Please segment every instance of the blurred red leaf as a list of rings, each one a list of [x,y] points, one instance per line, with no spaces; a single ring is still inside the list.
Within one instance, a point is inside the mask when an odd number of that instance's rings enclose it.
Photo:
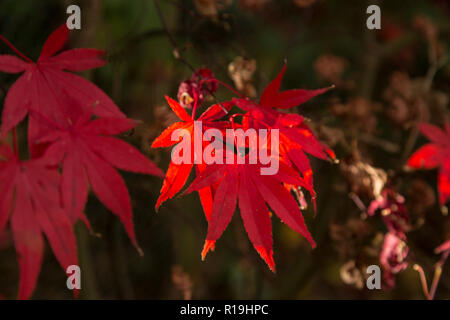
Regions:
[[[126,185],[121,177],[114,168],[139,173],[154,175],[162,177],[164,173],[135,148],[121,140],[111,137],[134,127],[135,123],[129,119],[115,118],[102,118],[91,120],[92,110],[85,110],[78,118],[72,127],[66,130],[54,129],[37,141],[41,143],[51,143],[43,157],[48,162],[54,164],[62,163],[62,182],[61,187],[63,204],[73,222],[82,217],[82,212],[86,204],[89,182],[95,194],[104,205],[120,218],[133,244],[138,246],[134,232],[132,218],[132,210],[130,198]]]
[[[421,147],[408,159],[407,164],[409,167],[416,168],[424,168],[428,169],[436,167],[439,167],[438,183],[439,199],[441,205],[445,205],[445,204],[450,196],[450,124],[446,123],[445,130],[441,130],[439,127],[424,123],[420,125],[420,130],[431,142]]]
[[[77,253],[75,237],[70,219],[60,204],[60,177],[56,169],[49,169],[44,161],[38,160],[20,161],[14,153],[7,147],[3,146],[1,155],[6,161],[0,161],[0,188],[2,197],[0,199],[0,233],[9,219],[18,258],[20,271],[19,299],[25,299],[30,296],[35,286],[42,262],[43,250],[43,240],[42,233],[46,236],[58,261],[64,270],[70,265],[77,265]]]
[[[24,119],[31,110],[63,127],[70,126],[71,111],[61,100],[62,96],[71,96],[84,110],[96,103],[95,114],[99,116],[125,118],[125,116],[108,96],[95,85],[81,77],[65,71],[81,71],[99,67],[107,63],[103,58],[107,55],[104,51],[92,49],[76,49],[65,51],[59,54],[55,55],[65,45],[69,32],[65,24],[53,32],[46,41],[36,63],[21,53],[4,38],[0,36],[23,60],[9,55],[0,55],[0,71],[10,73],[25,72],[13,85],[7,94],[2,115],[2,134],[4,135]],[[28,130],[29,146],[34,156],[38,153],[35,144],[37,138],[46,132],[46,126],[36,118],[30,116]]]

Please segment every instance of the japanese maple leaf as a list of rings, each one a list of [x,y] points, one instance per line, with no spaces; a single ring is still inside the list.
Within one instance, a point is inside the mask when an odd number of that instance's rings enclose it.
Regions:
[[[276,122],[272,128],[278,128],[280,135],[280,156],[289,164],[300,172],[305,180],[309,191],[314,199],[314,207],[315,205],[315,192],[313,188],[313,173],[307,154],[323,160],[328,159],[336,160],[336,154],[328,147],[317,139],[310,128],[306,125],[301,116],[294,114],[283,114],[278,117]]]
[[[317,140],[312,134],[305,134],[305,130],[297,132],[295,127],[304,121],[300,115],[294,114],[285,114],[272,109],[263,108],[250,100],[244,99],[234,99],[233,102],[240,108],[248,112],[243,117],[243,129],[246,130],[250,128],[263,129],[278,129],[280,141],[279,148],[280,156],[289,163],[299,163],[298,169],[305,177],[308,176],[312,186],[312,171],[310,167],[308,159],[304,153],[305,149],[325,159],[326,155],[321,151],[322,147]],[[290,134],[294,134],[295,138],[299,138],[301,141],[294,142]],[[312,141],[313,145],[311,148],[311,143],[305,143],[305,136]],[[293,162],[286,156],[288,153],[292,155]]]
[[[275,79],[270,83],[267,86],[264,90],[261,96],[259,104],[261,107],[268,108],[276,108],[287,109],[292,108],[301,104],[309,100],[314,97],[323,93],[331,88],[323,88],[314,90],[298,89],[285,90],[280,92],[281,83],[286,69],[286,63],[281,71]]]
[[[288,114],[275,110],[275,108],[281,108],[286,109],[294,107],[303,103],[314,97],[323,93],[332,87],[313,90],[297,89],[280,91],[281,82],[287,65],[284,65],[280,73],[265,89],[262,94],[259,104],[247,99],[233,99],[233,102],[240,108],[248,112],[243,116],[243,127],[245,131],[247,128],[268,129],[278,129],[280,136],[280,155],[284,160],[297,168],[302,174],[305,179],[314,198],[312,171],[309,161],[305,153],[308,153],[320,159],[336,158],[334,152],[318,140],[314,135],[310,128],[304,123],[304,118],[297,114]]]
[[[229,126],[227,122],[215,121],[223,117],[225,113],[221,107],[217,104],[212,106],[205,111],[196,121],[201,121],[202,125],[202,129],[195,130],[195,125],[194,120],[178,102],[166,96],[166,99],[170,107],[181,121],[175,123],[161,133],[161,135],[154,140],[152,144],[152,148],[164,147],[168,147],[178,143],[180,141],[172,141],[171,137],[173,132],[178,129],[185,129],[190,133],[192,146],[191,150],[194,150],[194,134],[203,134],[203,131],[212,128],[224,129]],[[172,161],[171,162],[165,176],[164,182],[160,192],[160,196],[155,207],[157,211],[162,203],[176,195],[184,186],[189,176],[193,166],[194,161],[194,156],[202,157],[202,154],[195,155],[193,151],[190,163],[185,163],[177,164]],[[212,202],[212,191],[208,187],[199,191],[200,198],[207,218],[209,218]],[[231,108],[231,102],[225,102],[221,105],[227,109]],[[197,165],[197,172],[203,171],[205,167],[204,165]]]
[[[438,181],[439,201],[442,206],[444,206],[450,196],[450,124],[447,123],[444,130],[432,125],[423,123],[419,125],[420,130],[431,142],[421,147],[408,159],[407,164],[408,166],[416,169],[421,168],[429,169],[439,167]]]
[[[284,142],[281,144],[291,148],[300,149],[320,159],[325,159],[328,157],[335,158],[335,153],[316,138],[311,130],[306,124],[303,117],[297,114],[289,114],[277,111],[278,110],[264,108],[250,100],[244,99],[233,99],[233,103],[240,108],[248,112],[243,117],[243,129],[253,128],[258,129],[278,129],[280,132],[280,140]]]
[[[231,220],[238,200],[240,211],[244,226],[249,238],[256,250],[268,265],[271,270],[275,272],[275,263],[273,257],[273,247],[271,220],[267,203],[277,216],[292,229],[302,235],[315,247],[315,243],[306,226],[298,205],[293,197],[282,184],[281,182],[305,186],[303,179],[291,168],[281,162],[278,173],[274,175],[261,175],[260,170],[262,166],[257,164],[248,164],[248,154],[242,164],[210,165],[192,183],[187,192],[195,191],[220,181],[214,196],[212,211],[208,224],[208,231],[202,254],[202,260],[210,249],[214,250],[216,240],[219,239]]]
[[[0,163],[0,234],[8,221],[9,221],[18,258],[20,271],[19,299],[25,299],[29,297],[34,289],[42,262],[44,244],[43,239],[44,233],[58,261],[64,270],[70,265],[78,265],[76,244],[72,223],[60,203],[60,177],[56,169],[49,169],[43,160],[20,161],[7,145],[1,145],[0,150],[0,157],[4,159]]]
[[[88,188],[88,182],[99,200],[110,210],[119,217],[134,245],[137,246],[132,219],[132,208],[129,194],[126,186],[122,178],[114,168],[139,173],[163,177],[162,171],[135,148],[121,140],[111,136],[117,135],[134,127],[135,123],[129,119],[104,117],[91,120],[92,114],[91,110],[87,110],[74,121],[73,126],[67,129],[56,128],[36,141],[44,143],[51,143],[44,156],[53,163],[57,164],[62,163],[62,179],[61,184],[63,205],[72,221],[81,218],[87,200]]]
[[[0,55],[0,72],[24,74],[12,85],[6,97],[2,117],[2,126],[1,131],[4,135],[24,119],[27,113],[31,110],[65,127],[70,125],[71,110],[61,101],[64,94],[77,101],[79,105],[85,108],[89,107],[96,103],[95,112],[97,116],[114,117],[126,117],[108,96],[95,85],[81,77],[66,71],[82,71],[102,66],[106,63],[104,59],[105,55],[104,51],[92,49],[75,49],[64,51],[59,54],[55,55],[64,45],[67,39],[69,31],[65,24],[53,32],[47,39],[43,47],[38,60],[34,62],[21,53],[4,38],[0,36],[19,56],[5,55]],[[30,150],[34,153],[35,141],[37,137],[41,136],[46,127],[42,127],[42,122],[30,117],[28,130]]]

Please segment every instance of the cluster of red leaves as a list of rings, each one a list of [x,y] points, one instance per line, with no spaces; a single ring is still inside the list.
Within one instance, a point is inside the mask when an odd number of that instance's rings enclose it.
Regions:
[[[203,260],[209,250],[214,250],[216,240],[220,237],[230,222],[238,202],[241,216],[247,233],[256,250],[269,266],[275,272],[271,219],[271,210],[292,229],[301,234],[315,247],[315,243],[306,226],[299,204],[289,190],[304,188],[315,198],[311,167],[306,153],[321,159],[335,159],[334,152],[317,140],[303,117],[297,114],[280,112],[276,109],[291,109],[328,90],[328,88],[313,90],[300,89],[280,91],[281,83],[286,67],[285,65],[281,72],[265,89],[258,103],[240,95],[232,100],[212,105],[196,119],[195,112],[199,105],[199,96],[205,92],[201,87],[206,83],[223,83],[213,78],[212,72],[208,72],[205,81],[201,81],[185,90],[186,82],[182,82],[184,97],[192,91],[193,115],[189,115],[179,102],[166,97],[168,104],[181,121],[177,122],[168,128],[153,142],[152,147],[170,147],[180,142],[171,140],[172,133],[178,129],[186,129],[190,133],[192,144],[196,133],[201,128],[194,128],[198,120],[202,122],[202,134],[206,129],[214,128],[222,132],[226,129],[266,129],[269,137],[272,130],[279,130],[279,151],[275,155],[267,138],[265,149],[279,160],[279,171],[273,175],[261,175],[260,169],[265,166],[258,160],[256,164],[250,164],[248,159],[249,155],[242,151],[248,147],[247,143],[230,147],[222,140],[222,153],[225,159],[227,154],[235,159],[234,164],[200,164],[186,163],[176,164],[172,161],[169,165],[157,204],[156,209],[165,201],[173,197],[182,189],[194,166],[196,178],[185,193],[198,191],[208,223],[208,230],[202,256]],[[239,108],[244,113],[228,113],[233,106]],[[209,144],[203,143],[200,156]],[[235,121],[240,116],[241,124]],[[202,75],[197,73],[196,81]],[[240,157],[242,161],[235,161]]]
[[[131,202],[126,185],[115,168],[152,175],[163,176],[162,172],[135,148],[113,136],[132,129],[137,123],[125,116],[108,96],[92,83],[68,71],[82,71],[105,65],[105,52],[92,49],[76,49],[60,52],[67,40],[69,31],[65,24],[52,33],[46,41],[37,62],[33,62],[10,44],[4,37],[0,38],[20,56],[0,55],[0,71],[8,73],[23,73],[9,89],[3,108],[1,131],[3,139],[12,129],[14,137],[14,150],[2,140],[0,148],[0,233],[9,220],[19,261],[20,275],[19,298],[28,298],[34,289],[41,266],[43,250],[43,233],[47,238],[58,261],[65,270],[67,266],[77,264],[77,251],[73,225],[79,218],[90,226],[83,212],[88,197],[88,184],[102,203],[120,218],[134,245],[138,247],[133,227]],[[16,127],[28,114],[28,144],[30,160],[19,160],[16,136]]]

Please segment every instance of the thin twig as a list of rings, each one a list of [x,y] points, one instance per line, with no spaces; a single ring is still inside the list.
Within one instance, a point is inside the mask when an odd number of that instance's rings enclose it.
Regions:
[[[442,254],[440,261],[436,264],[434,276],[432,284],[430,288],[430,296],[431,300],[434,299],[434,298],[439,282],[442,272],[443,267],[447,259],[450,252],[450,251],[446,251],[446,252]]]
[[[362,75],[360,90],[360,95],[368,100],[372,98],[373,91],[376,81],[378,72],[381,62],[381,46],[377,41],[374,32],[368,29],[365,29],[364,39],[366,51],[366,53],[363,57],[364,69],[365,70]],[[378,4],[379,1],[367,1],[371,4]]]
[[[364,204],[360,198],[356,193],[352,192],[351,191],[348,195],[350,198],[355,204],[359,209],[360,211],[365,213],[367,210],[366,206]]]
[[[429,300],[430,300],[430,296],[429,294],[427,282],[423,268],[420,265],[416,264],[413,267],[419,274],[422,287],[425,297]]]
[[[411,130],[406,143],[403,153],[401,157],[401,163],[404,163],[411,153],[414,146],[419,135],[419,124],[421,121],[422,117],[422,113],[419,108],[419,115],[417,123],[413,124],[413,128]]]
[[[174,50],[173,52],[176,59],[180,61],[184,64],[197,76],[201,79],[203,78],[197,71],[182,55],[178,47],[177,43],[175,39],[169,30],[169,29],[162,13],[158,0],[153,0],[157,13],[162,24],[165,32]],[[213,92],[206,86],[206,89],[210,95],[214,98],[216,102],[223,110],[227,114],[229,114],[227,110],[221,103],[217,98]]]
[[[432,283],[429,291],[428,288],[427,282],[423,268],[417,264],[416,263],[413,267],[419,274],[423,291],[425,295],[428,300],[433,300],[440,280],[442,272],[443,267],[450,253],[450,251],[445,251],[442,255],[440,260],[436,264],[433,278]]]
[[[390,153],[398,153],[400,148],[399,145],[391,142],[366,133],[361,133],[359,139],[364,142],[372,145],[377,146]]]
[[[148,38],[158,37],[164,35],[165,35],[165,31],[162,29],[149,29],[135,36],[130,36],[122,48],[115,51],[108,55],[109,61],[113,61],[122,57],[126,55],[126,52],[130,51],[131,48],[136,46],[137,45],[142,41]]]
[[[7,45],[18,55],[29,63],[34,63],[33,61],[22,53],[4,37],[5,36],[0,35],[0,40],[1,40]]]

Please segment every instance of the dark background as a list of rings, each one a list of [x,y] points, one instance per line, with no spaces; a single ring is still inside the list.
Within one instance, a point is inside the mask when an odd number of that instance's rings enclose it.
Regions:
[[[92,237],[80,223],[76,227],[82,276],[82,290],[79,298],[160,299],[187,298],[212,299],[424,299],[418,275],[411,267],[415,262],[423,266],[430,282],[438,256],[433,253],[434,248],[450,236],[450,220],[441,211],[436,200],[436,171],[404,172],[403,167],[408,156],[427,140],[421,136],[412,136],[414,120],[442,124],[448,115],[450,69],[447,62],[450,28],[449,1],[437,1],[283,0],[200,1],[160,0],[163,13],[183,55],[195,67],[207,66],[223,81],[233,84],[228,71],[229,65],[239,56],[256,64],[253,76],[243,90],[260,92],[280,70],[285,59],[289,62],[282,88],[315,88],[336,84],[335,89],[301,106],[298,110],[313,121],[311,125],[320,138],[334,149],[341,160],[358,153],[365,162],[386,170],[394,179],[394,186],[406,197],[411,220],[418,225],[408,235],[410,266],[398,276],[393,290],[371,290],[355,288],[341,277],[342,266],[352,261],[376,264],[385,228],[378,215],[367,220],[349,196],[352,185],[343,166],[313,159],[318,208],[316,217],[311,206],[303,213],[318,247],[311,251],[307,241],[273,218],[274,249],[278,272],[273,275],[252,247],[237,213],[213,252],[202,263],[200,256],[207,227],[197,194],[175,198],[164,204],[157,214],[153,210],[162,182],[153,177],[123,173],[132,198],[137,237],[146,255],[140,258],[117,219],[92,196],[89,200],[86,212],[100,238]],[[144,121],[131,136],[124,138],[138,147],[163,169],[168,167],[170,150],[150,150],[151,141],[175,119],[164,101],[165,93],[175,99],[179,82],[190,77],[191,71],[173,56],[173,49],[163,29],[152,2],[148,0],[122,1],[118,0],[66,1],[1,0],[0,5],[0,32],[30,58],[36,59],[47,36],[67,19],[66,7],[71,4],[79,4],[82,11],[82,30],[71,32],[69,47],[91,47],[107,50],[109,57],[109,65],[83,74],[104,90],[129,117]],[[47,246],[43,266],[33,298],[52,299],[73,297],[65,285],[65,275]],[[18,270],[12,239],[7,231],[0,235],[0,295],[6,299],[16,298]],[[382,31],[371,31],[366,29],[367,5],[379,4],[382,11]],[[435,298],[450,298],[450,271],[446,266]],[[0,78],[0,102],[17,76],[2,74]],[[432,80],[430,89],[420,94],[414,89],[416,83]],[[25,131],[20,134],[22,156],[26,158]],[[223,89],[217,95],[219,99],[228,99],[232,95]],[[0,44],[0,54],[11,53],[8,47]],[[362,200],[367,206],[371,199],[363,196]],[[434,75],[432,67],[440,64]]]

